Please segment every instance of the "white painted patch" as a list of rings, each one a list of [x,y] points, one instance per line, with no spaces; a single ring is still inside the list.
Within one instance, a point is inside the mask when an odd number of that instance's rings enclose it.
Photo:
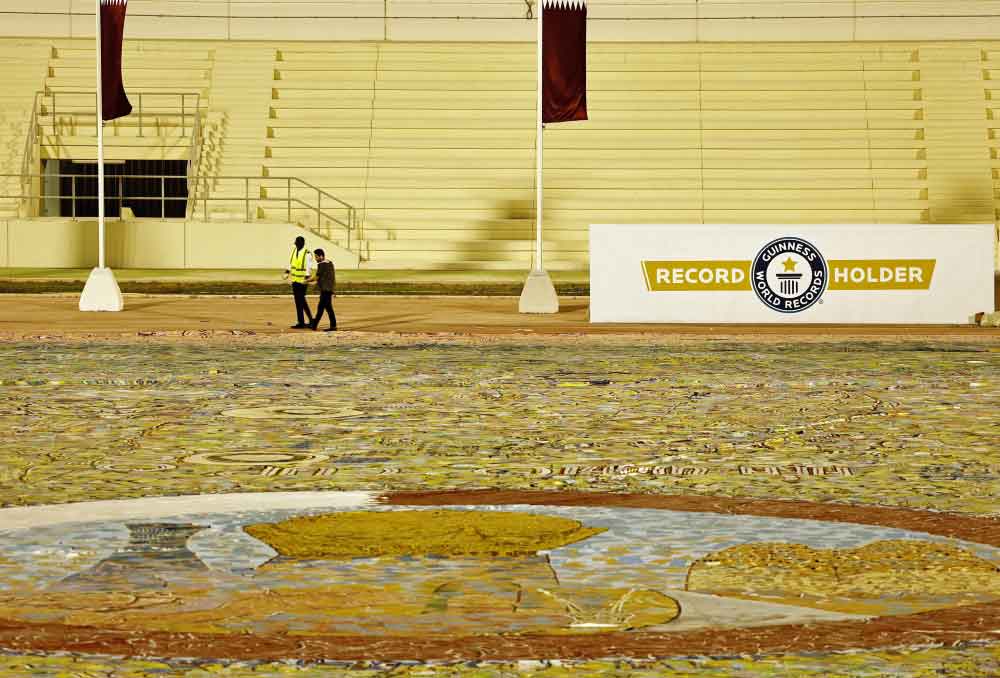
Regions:
[[[732,628],[792,624],[801,624],[831,621],[871,619],[871,616],[823,610],[758,600],[747,600],[682,590],[663,589],[663,593],[677,600],[681,607],[681,616],[668,624],[646,627],[644,631],[672,632],[706,628]]]
[[[327,508],[364,508],[374,504],[377,494],[373,492],[315,491],[289,492],[234,493],[207,495],[188,495],[72,503],[0,509],[0,529],[6,530],[44,527],[61,524],[104,521],[151,520],[185,514],[230,512]]]

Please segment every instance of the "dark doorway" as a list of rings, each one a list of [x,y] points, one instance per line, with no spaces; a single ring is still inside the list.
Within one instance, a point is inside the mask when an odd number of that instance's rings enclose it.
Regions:
[[[107,217],[119,217],[122,207],[129,207],[138,218],[182,218],[186,216],[188,191],[186,175],[188,164],[186,160],[128,160],[105,164],[105,212]],[[97,184],[97,164],[60,160],[59,165],[60,183],[60,216],[98,217]]]

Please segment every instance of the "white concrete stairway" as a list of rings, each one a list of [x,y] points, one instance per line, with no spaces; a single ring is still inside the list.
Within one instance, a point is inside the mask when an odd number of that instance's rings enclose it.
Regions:
[[[26,45],[14,40],[1,40],[0,45],[0,70],[3,74],[4,91],[0,107],[0,175],[15,174],[20,175],[23,169],[24,155],[35,95],[42,87],[49,48],[38,43]],[[0,219],[18,216],[21,199],[0,197]],[[20,177],[0,177],[0,195],[21,195]],[[37,173],[40,168],[35,165],[29,168],[29,173]]]
[[[268,106],[271,95],[271,77],[275,51],[257,46],[222,45],[216,49],[210,93],[209,120],[202,143],[202,163],[198,170],[200,175],[217,177],[211,181],[207,215],[209,220],[245,220],[248,216],[248,206],[245,201],[247,185],[244,181],[219,179],[218,177],[262,177]],[[250,218],[257,217],[256,201],[260,191],[251,195]],[[194,212],[203,219],[206,213],[204,204],[197,204]],[[203,197],[200,186],[198,196]]]
[[[23,121],[24,116],[18,112],[5,108],[4,112],[0,112],[0,174],[17,174],[21,172],[24,147],[24,136],[27,132],[27,123]],[[21,191],[21,181],[16,177],[0,176],[0,219],[18,217],[18,206],[20,202],[16,197],[2,197],[19,195]]]

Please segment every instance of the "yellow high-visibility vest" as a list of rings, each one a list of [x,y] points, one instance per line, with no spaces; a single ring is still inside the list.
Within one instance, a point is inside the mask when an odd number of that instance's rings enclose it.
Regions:
[[[305,248],[298,250],[293,249],[291,255],[289,268],[291,281],[298,283],[305,283],[307,279],[306,262],[306,258],[311,252]]]

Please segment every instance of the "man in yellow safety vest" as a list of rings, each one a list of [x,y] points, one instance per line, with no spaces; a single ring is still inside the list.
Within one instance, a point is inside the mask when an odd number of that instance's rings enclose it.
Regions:
[[[306,329],[311,327],[313,317],[306,300],[307,282],[312,272],[313,264],[312,253],[305,248],[305,238],[299,235],[295,240],[288,267],[285,271],[285,277],[291,279],[292,291],[295,303],[297,318],[297,324],[292,326],[292,329]]]

